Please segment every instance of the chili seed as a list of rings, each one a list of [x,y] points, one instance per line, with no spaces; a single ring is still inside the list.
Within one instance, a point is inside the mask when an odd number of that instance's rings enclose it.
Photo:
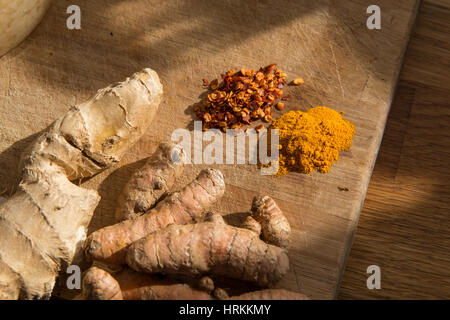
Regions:
[[[298,86],[304,84],[304,80],[301,78],[297,78],[292,81],[293,84]]]
[[[278,102],[276,106],[277,110],[282,111],[284,110],[285,106],[286,105],[282,102]]]

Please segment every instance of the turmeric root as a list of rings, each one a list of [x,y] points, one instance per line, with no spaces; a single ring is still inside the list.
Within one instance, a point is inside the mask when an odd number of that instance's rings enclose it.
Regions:
[[[218,299],[220,300],[224,300],[229,298],[229,296],[227,292],[224,289],[220,288],[215,288],[213,292],[213,296]]]
[[[86,273],[83,280],[83,289],[82,298],[94,300],[211,300],[214,298],[204,290],[198,289],[187,284],[177,283],[163,279],[159,279],[150,275],[135,272],[128,268],[113,276],[107,272],[97,267],[91,267]]]
[[[231,300],[309,300],[308,297],[302,294],[282,289],[269,289],[251,292],[237,296],[229,297],[225,290],[219,288],[214,288],[214,284],[211,278],[207,277],[203,277],[200,281],[205,283],[204,289],[200,290],[185,284],[175,283],[168,280],[162,280],[150,275],[135,272],[127,268],[114,277],[107,272],[97,267],[91,267],[85,274],[83,281],[83,286],[82,299],[95,300],[211,300],[215,298],[222,300],[228,299]],[[212,292],[212,296],[207,292]]]
[[[289,262],[288,257],[284,249],[268,244],[261,240],[255,232],[245,229],[235,227],[220,223],[208,222],[186,225],[172,225],[151,234],[133,243],[128,249],[126,260],[128,265],[136,271],[151,273],[180,274],[192,276],[197,276],[207,274],[214,276],[225,276],[255,283],[261,286],[268,286],[278,281],[289,270]]]
[[[261,224],[262,239],[271,244],[281,247],[287,247],[289,243],[289,237],[291,230],[289,222],[275,202],[270,196],[258,196],[253,199],[252,208],[252,217]]]
[[[225,188],[224,178],[220,171],[212,169],[201,170],[196,179],[179,192],[174,193],[168,196],[164,199],[153,209],[147,213],[133,220],[127,220],[117,224],[98,230],[90,235],[86,241],[85,250],[87,256],[92,259],[107,266],[110,269],[119,269],[125,262],[126,249],[129,245],[147,235],[163,228],[171,224],[184,224],[196,222],[204,219],[206,214],[205,209],[214,203],[223,195]]]
[[[243,221],[243,222],[240,227],[243,228],[250,230],[254,232],[259,236],[261,233],[261,224],[254,219],[253,217],[249,216]]]
[[[112,276],[106,271],[100,268],[94,266],[87,270],[83,278],[82,289],[82,298],[90,300],[123,300],[122,292],[119,284],[116,279]]]
[[[265,290],[261,290],[243,294],[238,296],[234,296],[229,299],[231,300],[309,300],[309,298],[302,294],[282,289],[267,289]]]
[[[118,204],[116,211],[116,221],[134,219],[150,210],[153,205],[165,194],[169,191],[176,179],[183,171],[185,160],[185,153],[180,147],[170,143],[163,143],[158,148],[154,154],[147,160],[143,167],[136,171],[132,176],[119,197]]]
[[[127,268],[116,276],[121,288],[123,296],[125,300],[212,300],[213,298],[208,292],[187,284],[179,283],[164,279],[159,279],[154,276],[135,272],[128,268]]]
[[[222,224],[226,224],[226,223],[223,218],[222,215],[214,212],[208,212],[205,217],[204,221],[217,223]]]
[[[207,292],[211,292],[214,290],[215,286],[214,281],[208,276],[204,276],[200,278],[198,282],[198,287],[203,290]]]
[[[92,176],[117,163],[128,148],[145,133],[155,114],[161,99],[162,87],[157,74],[153,70],[145,69],[122,82],[98,91],[96,95],[89,100],[74,107],[66,114],[54,122],[25,152],[21,161],[22,179],[17,192],[0,206],[0,296],[5,299],[31,298],[49,298],[55,283],[55,277],[62,267],[70,263],[85,238],[87,227],[100,198],[96,191],[79,187],[69,181]]]

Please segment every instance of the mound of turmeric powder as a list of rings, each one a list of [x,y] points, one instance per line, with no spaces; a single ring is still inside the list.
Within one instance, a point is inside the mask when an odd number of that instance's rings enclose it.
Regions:
[[[308,109],[306,112],[298,111],[291,111],[283,115],[273,122],[271,129],[279,129],[280,149],[278,176],[284,175],[291,171],[306,173],[310,173],[316,170],[323,173],[328,172],[333,162],[338,160],[340,151],[348,150],[352,144],[352,139],[355,132],[355,127],[350,121],[342,119],[342,114],[334,110],[323,106]]]

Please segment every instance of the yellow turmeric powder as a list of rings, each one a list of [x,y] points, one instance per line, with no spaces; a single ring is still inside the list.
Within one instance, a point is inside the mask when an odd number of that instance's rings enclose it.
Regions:
[[[333,162],[338,160],[340,151],[348,150],[352,144],[352,139],[355,132],[355,126],[349,121],[343,119],[341,114],[327,107],[320,106],[307,110],[306,112],[298,111],[291,111],[283,115],[273,122],[271,128],[274,129],[279,129],[280,149],[278,176],[284,175],[291,171],[306,173],[310,173],[316,170],[323,173],[328,172]]]

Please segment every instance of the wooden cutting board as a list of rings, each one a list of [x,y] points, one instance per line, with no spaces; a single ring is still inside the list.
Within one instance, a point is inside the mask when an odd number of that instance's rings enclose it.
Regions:
[[[253,195],[260,193],[272,196],[287,215],[293,229],[290,253],[291,271],[278,285],[321,299],[335,298],[382,136],[403,58],[418,7],[417,0],[379,1],[382,21],[381,30],[368,30],[366,25],[368,1],[234,0],[122,1],[118,0],[78,1],[82,13],[81,30],[68,30],[66,26],[66,9],[72,1],[56,1],[43,21],[27,40],[0,60],[0,188],[11,192],[18,181],[17,167],[20,153],[37,135],[72,105],[83,101],[96,91],[113,81],[119,81],[144,67],[151,67],[159,73],[165,88],[165,95],[156,118],[144,138],[132,148],[119,165],[87,181],[83,186],[99,190],[102,199],[90,227],[91,231],[112,223],[116,198],[133,170],[142,164],[140,160],[150,155],[161,141],[168,140],[176,128],[192,128],[192,106],[203,92],[202,78],[214,79],[230,68],[256,69],[270,63],[277,63],[288,75],[289,79],[303,77],[306,83],[300,87],[290,87],[285,91],[293,97],[287,104],[289,110],[325,105],[344,112],[344,116],[356,125],[357,130],[352,149],[344,153],[328,174],[315,173],[308,175],[293,173],[280,178],[261,176],[255,165],[216,165],[226,176],[227,192],[215,209],[223,213],[243,212],[249,209]],[[195,177],[203,165],[188,166],[178,186],[183,185]]]

